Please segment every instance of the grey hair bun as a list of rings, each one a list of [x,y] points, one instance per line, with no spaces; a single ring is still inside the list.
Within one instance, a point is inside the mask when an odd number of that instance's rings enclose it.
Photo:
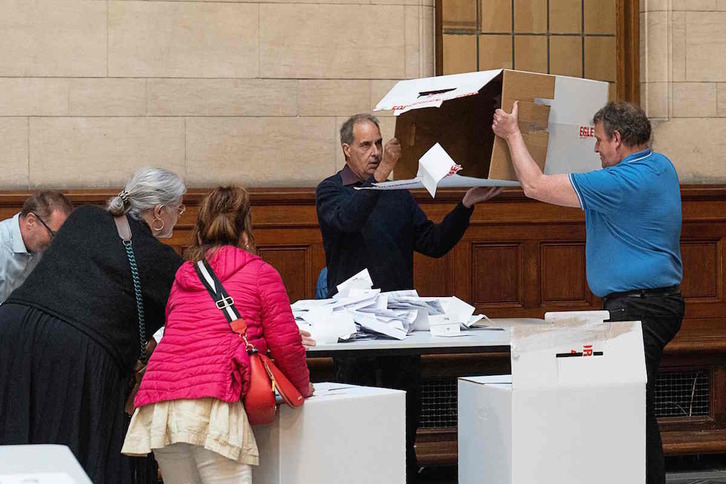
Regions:
[[[107,205],[107,209],[112,215],[116,216],[120,216],[125,214],[128,210],[128,205],[124,203],[124,200],[118,195],[109,200]]]

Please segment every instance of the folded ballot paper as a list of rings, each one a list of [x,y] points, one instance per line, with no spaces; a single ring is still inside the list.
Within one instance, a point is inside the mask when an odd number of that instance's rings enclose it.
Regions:
[[[321,344],[327,344],[356,339],[380,337],[402,340],[414,330],[429,331],[436,336],[454,336],[461,335],[461,329],[467,329],[486,316],[473,316],[475,308],[455,297],[420,297],[415,290],[384,292],[372,288],[373,284],[367,268],[336,287],[339,291],[333,298],[321,300],[301,300],[292,304],[293,313],[299,325],[310,332],[313,338]]]

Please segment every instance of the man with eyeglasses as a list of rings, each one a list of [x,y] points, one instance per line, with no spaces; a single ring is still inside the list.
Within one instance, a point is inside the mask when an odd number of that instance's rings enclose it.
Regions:
[[[21,212],[11,218],[0,222],[0,303],[4,302],[13,290],[22,284],[35,267],[40,259],[42,253],[50,244],[55,235],[73,209],[73,205],[64,195],[57,191],[38,191],[25,200]]]

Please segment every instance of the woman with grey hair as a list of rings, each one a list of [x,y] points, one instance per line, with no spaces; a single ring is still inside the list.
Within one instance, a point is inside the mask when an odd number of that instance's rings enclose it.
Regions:
[[[172,249],[157,240],[170,236],[179,216],[184,210],[182,199],[186,189],[182,180],[172,172],[157,168],[146,168],[138,171],[105,209],[88,205],[77,208],[68,218],[35,270],[0,308],[0,444],[63,444],[70,447],[94,483],[128,483],[132,477],[129,459],[120,453],[128,422],[124,414],[125,387],[148,336],[164,324],[166,303],[175,274],[182,261]],[[115,221],[116,216],[128,220],[131,236],[132,263]],[[138,280],[132,277],[132,264],[137,268]],[[137,291],[143,311],[137,309]]]

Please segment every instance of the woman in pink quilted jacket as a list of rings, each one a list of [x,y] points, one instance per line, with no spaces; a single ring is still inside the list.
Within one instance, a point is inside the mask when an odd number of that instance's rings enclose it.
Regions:
[[[259,458],[255,438],[240,398],[244,395],[249,383],[249,361],[242,339],[232,329],[195,272],[194,263],[206,257],[247,324],[247,339],[263,354],[269,350],[277,365],[305,397],[312,393],[305,353],[282,280],[277,271],[255,254],[255,243],[251,228],[251,209],[247,192],[239,187],[218,187],[202,201],[193,237],[195,244],[185,253],[187,261],[177,271],[167,305],[165,333],[151,357],[135,401],[136,408],[121,452],[128,455],[145,455],[153,450],[166,484],[187,483],[251,483],[251,465],[257,465]]]

